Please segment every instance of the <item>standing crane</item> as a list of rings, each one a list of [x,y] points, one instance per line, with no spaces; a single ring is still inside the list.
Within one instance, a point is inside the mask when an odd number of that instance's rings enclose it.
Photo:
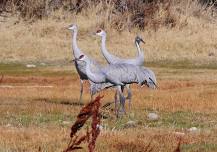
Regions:
[[[120,101],[122,108],[122,112],[126,113],[125,112],[125,98],[123,94],[122,87],[123,87],[127,84],[137,83],[137,84],[141,85],[146,84],[146,85],[151,81],[154,85],[155,83],[151,78],[150,80],[149,74],[148,74],[145,72],[143,67],[135,66],[136,65],[121,63],[123,64],[110,64],[102,68],[101,66],[98,71],[93,71],[91,67],[91,63],[88,57],[84,55],[79,56],[81,57],[75,59],[78,63],[81,62],[87,63],[86,64],[86,72],[88,79],[97,84],[108,83],[113,84],[113,86],[116,86],[120,97]]]
[[[109,64],[126,64],[130,64],[138,66],[143,66],[144,64],[144,54],[140,47],[140,42],[146,43],[138,36],[135,39],[135,44],[137,48],[137,56],[135,58],[131,59],[126,59],[120,58],[108,52],[107,48],[106,47],[106,32],[104,30],[100,29],[98,31],[97,29],[96,35],[101,36],[101,51],[104,57]],[[128,94],[127,99],[129,99],[129,107],[131,107],[132,92],[131,91],[130,86],[128,83],[126,86]]]
[[[135,44],[137,48],[137,56],[135,58],[131,59],[126,59],[120,58],[108,52],[107,48],[106,47],[106,33],[105,31],[100,29],[101,30],[97,30],[96,35],[101,36],[101,51],[104,57],[109,64],[118,64],[123,63],[130,64],[138,66],[143,66],[144,64],[144,54],[139,45],[140,41],[141,42],[145,43],[141,38],[137,36],[135,39]]]
[[[88,78],[86,74],[86,64],[83,62],[79,62],[79,64],[76,60],[75,63],[76,71],[78,72],[80,79],[80,96],[79,100],[80,104],[82,102],[83,90],[83,84],[84,80],[88,80]],[[68,27],[69,31],[70,29],[72,33],[72,46],[73,54],[74,58],[78,58],[82,55],[84,54],[79,48],[77,44],[77,37],[78,29],[77,25],[73,24],[72,24]],[[90,64],[91,65],[93,66],[95,70],[98,70],[99,66],[99,64],[95,61],[90,58],[89,59],[86,55],[86,60],[88,60]],[[91,99],[94,94],[90,88]],[[92,85],[93,85],[93,83],[89,83]]]
[[[82,62],[78,62],[75,60],[74,60],[77,73],[78,72],[80,79],[80,96],[79,100],[80,104],[82,102],[83,90],[83,84],[84,80],[89,80],[86,73],[86,63]],[[69,25],[68,29],[71,30],[72,34],[72,46],[73,54],[74,58],[78,58],[82,55],[84,55],[83,51],[80,50],[77,44],[77,37],[78,29],[77,25],[73,24]],[[98,85],[91,81],[89,81],[90,85],[90,90],[91,98],[92,100],[92,96],[98,92],[104,89],[112,86],[112,84],[108,83],[103,83],[105,84]],[[86,60],[88,60],[93,71],[95,71],[95,72],[99,70],[100,66],[98,63],[87,56],[85,55],[86,56]]]

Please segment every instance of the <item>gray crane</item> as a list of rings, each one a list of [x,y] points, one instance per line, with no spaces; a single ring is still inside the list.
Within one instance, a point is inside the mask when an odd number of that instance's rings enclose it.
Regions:
[[[88,80],[88,78],[86,74],[86,63],[82,62],[79,62],[75,61],[75,66],[80,78],[80,96],[79,100],[80,104],[82,102],[83,90],[83,82],[84,80]],[[73,24],[72,24],[70,25],[69,25],[68,29],[71,30],[72,34],[72,46],[73,54],[74,58],[78,58],[83,54],[84,54],[79,48],[77,44],[77,37],[78,29],[77,25]],[[98,63],[90,58],[89,59],[86,55],[86,58],[89,62],[91,66],[92,64],[94,68],[95,67],[93,70],[95,69],[96,70],[98,69],[99,65]],[[90,87],[91,100],[94,93],[91,89],[93,87]],[[93,85],[93,83],[89,83],[92,85]]]
[[[120,58],[108,52],[107,48],[106,47],[106,32],[104,30],[100,29],[98,31],[97,29],[96,35],[101,36],[101,51],[104,57],[109,64],[118,64],[123,63],[130,64],[138,66],[143,66],[144,64],[144,54],[139,45],[140,41],[141,42],[145,43],[141,38],[137,36],[135,39],[135,44],[137,48],[137,56],[135,58],[131,59],[126,59]]]
[[[122,88],[127,84],[128,84],[136,83],[140,85],[147,84],[145,85],[149,84],[146,82],[150,82],[154,85],[156,85],[157,84],[153,81],[155,80],[150,79],[150,75],[144,71],[144,67],[141,67],[130,64],[123,63],[121,64],[110,64],[102,68],[103,67],[98,67],[98,70],[93,71],[91,65],[91,63],[89,59],[86,55],[81,55],[80,57],[75,59],[78,63],[81,62],[87,63],[86,64],[86,72],[88,79],[97,84],[105,83],[109,83],[116,87],[119,95],[122,108],[122,112],[126,113],[125,112],[125,97],[124,97]],[[116,99],[115,102],[117,102]]]
[[[106,47],[106,32],[104,30],[100,29],[98,31],[97,29],[96,35],[101,36],[101,51],[104,57],[109,64],[126,64],[130,64],[138,66],[143,66],[144,64],[144,54],[140,47],[140,42],[146,43],[138,36],[135,39],[135,44],[137,48],[137,56],[134,58],[130,59],[126,59],[120,58],[108,52],[107,48]],[[127,98],[125,99],[129,99],[129,107],[131,107],[132,92],[131,91],[130,86],[128,83],[126,86],[128,94]]]
[[[153,71],[148,68],[144,67],[141,67],[141,69],[144,75],[146,75],[148,79],[144,82],[143,82],[146,86],[150,88],[155,89],[157,88],[157,84],[155,75]],[[115,87],[115,85],[111,83],[107,82],[109,83],[96,83],[90,82],[92,83],[91,85],[91,89],[93,93],[93,94],[97,94],[96,93],[101,91],[102,90]],[[115,100],[114,98],[115,104],[115,110],[117,110],[117,97],[118,93],[116,90],[115,95]],[[129,109],[131,109],[131,104],[129,101]],[[123,92],[123,88],[122,86],[122,90]],[[116,112],[117,114],[117,111]]]
[[[80,79],[80,96],[79,100],[80,104],[82,102],[83,90],[83,84],[84,80],[88,80],[90,84],[90,90],[91,98],[92,100],[92,96],[98,92],[104,89],[113,86],[110,83],[96,84],[94,82],[90,81],[89,80],[86,74],[86,63],[82,62],[78,62],[75,60],[74,60],[77,73],[78,72]],[[78,29],[77,25],[73,24],[72,24],[70,25],[69,25],[68,29],[71,30],[72,34],[72,46],[73,54],[74,58],[78,58],[81,56],[79,55],[84,55],[83,51],[80,50],[77,44],[77,37]],[[91,66],[93,71],[95,71],[95,72],[99,70],[100,66],[96,61],[90,58],[86,55],[86,59],[89,60],[90,66]]]

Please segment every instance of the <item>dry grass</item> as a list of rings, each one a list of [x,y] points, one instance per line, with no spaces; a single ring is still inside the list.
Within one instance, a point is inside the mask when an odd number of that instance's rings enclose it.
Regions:
[[[63,151],[69,138],[70,127],[81,107],[77,102],[79,91],[79,81],[74,68],[68,63],[72,59],[71,46],[71,33],[65,28],[72,23],[76,23],[79,27],[78,43],[81,49],[95,59],[105,64],[105,62],[99,50],[100,39],[91,35],[97,28],[102,27],[108,32],[107,46],[110,52],[119,56],[128,58],[135,56],[134,38],[137,34],[142,36],[146,43],[143,47],[145,54],[146,65],[152,65],[158,80],[159,89],[154,91],[146,88],[139,89],[136,85],[132,85],[133,93],[133,109],[128,115],[119,120],[115,119],[113,105],[103,114],[108,118],[101,121],[104,128],[101,133],[95,151],[108,151],[120,152],[143,151],[145,146],[149,150],[153,148],[153,151],[174,151],[179,141],[181,135],[174,132],[185,133],[181,141],[181,151],[217,151],[216,127],[217,123],[216,111],[217,105],[216,101],[217,95],[216,61],[217,51],[217,27],[215,12],[210,8],[206,9],[190,0],[170,5],[169,12],[165,10],[163,6],[158,8],[156,13],[152,14],[153,23],[150,19],[142,31],[135,27],[129,27],[130,22],[125,22],[129,16],[128,12],[122,16],[110,16],[114,6],[108,5],[102,12],[102,3],[91,5],[77,14],[61,10],[50,12],[48,16],[39,20],[27,20],[16,14],[5,14],[9,17],[3,17],[4,14],[0,14],[0,61],[7,64],[0,64],[0,85],[24,86],[35,85],[51,85],[53,88],[30,88],[26,87],[14,88],[0,88],[0,151]],[[104,96],[102,105],[113,101],[113,89],[101,92]],[[149,121],[146,116],[150,112],[157,112],[161,118],[157,121]],[[125,129],[125,123],[130,120],[136,121],[136,128]],[[85,103],[89,102],[88,84],[85,84],[84,99]],[[176,25],[172,27],[165,22],[168,15],[174,19]],[[27,69],[23,63],[35,63],[37,68]],[[187,130],[195,126],[201,130],[193,134]],[[120,20],[121,24],[112,24]],[[11,64],[11,62],[17,62],[22,64]]]
[[[182,137],[181,148],[182,151],[217,151],[216,127],[217,123],[216,110],[217,106],[216,102],[217,92],[216,88],[217,80],[215,76],[217,72],[216,70],[195,69],[180,69],[158,68],[152,68],[156,73],[158,80],[160,89],[156,90],[149,90],[146,88],[139,89],[137,86],[133,86],[133,110],[126,116],[116,121],[112,105],[110,110],[104,113],[109,118],[101,120],[103,128],[96,145],[96,151],[100,151],[104,150],[117,152],[122,150],[127,152],[134,151],[141,151],[151,143],[149,149],[153,149],[153,151],[173,151],[176,147],[179,141],[180,136],[174,132],[181,132],[186,134]],[[55,87],[51,88],[0,88],[0,117],[1,121],[0,126],[0,147],[1,151],[39,151],[61,151],[66,147],[69,139],[70,127],[81,107],[77,102],[79,91],[79,82],[76,75],[69,76],[70,68],[58,68],[46,67],[38,70],[43,72],[35,74],[35,70],[31,70],[33,74],[21,75],[8,74],[1,69],[1,73],[6,73],[0,85],[22,85],[26,86],[31,85],[51,85]],[[101,93],[104,97],[102,101],[102,105],[113,100],[114,91],[108,90]],[[157,121],[149,121],[146,114],[153,111],[158,113],[161,118]],[[136,128],[125,129],[125,123],[130,120],[136,121]],[[87,103],[90,98],[88,91],[88,84],[85,84],[84,99]],[[188,129],[194,126],[198,127],[201,132],[189,133]],[[57,72],[61,73],[63,70],[67,72],[61,76],[56,75]],[[47,71],[48,75],[44,73],[45,69],[56,69]],[[13,72],[19,71],[16,67]]]
[[[71,33],[65,28],[72,23],[76,23],[79,27],[79,31],[78,42],[81,49],[92,57],[102,62],[104,61],[99,50],[100,50],[99,44],[100,42],[99,38],[92,36],[92,32],[96,31],[97,28],[102,27],[108,32],[107,46],[110,52],[119,56],[128,58],[135,56],[136,50],[134,44],[134,39],[137,34],[142,36],[146,43],[147,44],[141,46],[144,49],[146,62],[154,63],[159,65],[163,62],[167,62],[168,65],[177,62],[185,63],[187,61],[192,64],[201,65],[216,65],[217,43],[216,45],[217,33],[216,34],[217,29],[215,17],[215,13],[211,16],[212,9],[206,9],[194,2],[189,1],[189,3],[184,2],[171,4],[170,9],[170,13],[176,20],[176,26],[172,28],[160,24],[156,29],[151,26],[147,26],[142,32],[136,28],[131,28],[129,33],[125,28],[121,32],[117,32],[113,27],[111,22],[108,21],[112,6],[108,5],[103,12],[101,3],[95,6],[91,6],[78,14],[58,10],[50,14],[48,18],[46,18],[32,22],[25,21],[15,16],[5,18],[5,22],[0,22],[0,40],[1,44],[0,48],[1,52],[1,62],[35,62],[66,63],[73,58],[71,51]],[[158,22],[164,20],[168,13],[163,9],[159,9],[153,17],[153,20]]]

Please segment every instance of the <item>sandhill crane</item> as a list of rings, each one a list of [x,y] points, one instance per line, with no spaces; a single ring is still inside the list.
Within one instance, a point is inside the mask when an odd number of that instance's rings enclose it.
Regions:
[[[157,87],[157,83],[155,75],[153,71],[148,68],[144,67],[141,67],[141,69],[145,76],[146,75],[148,77],[147,82],[146,80],[145,85],[149,87],[149,88],[156,89]],[[97,94],[96,93],[101,91],[102,90],[110,88],[115,87],[115,85],[110,83],[96,83],[90,82],[92,83],[91,85],[91,89],[93,93],[93,94]],[[116,90],[115,97],[115,107],[117,107],[116,100],[117,102],[117,92]],[[129,100],[129,109],[131,109],[131,104]]]
[[[101,36],[101,51],[104,57],[109,64],[118,64],[122,63],[135,65],[138,66],[143,66],[144,64],[144,54],[140,47],[140,42],[146,43],[138,36],[135,39],[135,43],[137,50],[137,56],[134,58],[130,59],[126,59],[120,58],[108,52],[107,48],[106,47],[106,32],[104,30],[100,29],[98,31],[97,29],[96,35]],[[131,93],[130,85],[126,85],[127,90],[128,94],[127,99],[129,99],[129,106],[131,105],[132,91]]]
[[[80,104],[82,102],[83,88],[83,82],[84,80],[88,80],[88,78],[86,74],[86,68],[85,70],[86,64],[87,63],[82,62],[78,62],[74,60],[76,69],[79,75],[80,79],[80,96],[79,100]],[[80,55],[84,54],[83,51],[80,50],[77,44],[77,37],[78,29],[77,25],[73,24],[69,25],[68,29],[72,31],[72,46],[73,54],[74,58],[79,58],[80,56]],[[98,86],[92,82],[90,81],[89,80],[90,86],[90,88],[91,100],[93,95],[102,90],[111,86],[111,84],[109,83],[105,83]],[[99,70],[100,66],[95,60],[93,60],[87,56],[85,55],[87,60],[89,60],[90,66],[93,68],[91,69],[96,71]]]
[[[149,75],[145,73],[143,67],[136,66],[131,64],[124,64],[126,63],[120,64],[110,64],[102,68],[98,68],[101,70],[96,71],[92,71],[91,64],[91,63],[87,56],[83,55],[79,56],[81,57],[74,59],[78,62],[85,62],[86,64],[86,72],[88,79],[97,84],[105,83],[109,83],[114,85],[112,86],[116,86],[120,97],[121,107],[122,105],[122,110],[125,114],[125,107],[124,109],[125,103],[125,98],[122,91],[122,87],[128,84],[136,83],[140,85],[147,84],[150,80],[152,81],[154,85],[156,83],[151,79],[150,79]]]
[[[145,43],[141,38],[137,36],[135,39],[135,44],[137,48],[137,56],[134,58],[130,59],[126,59],[120,58],[108,52],[107,48],[106,47],[106,33],[105,31],[100,29],[101,30],[97,30],[96,35],[101,36],[101,51],[104,57],[110,65],[111,64],[123,63],[136,65],[138,66],[142,66],[144,63],[144,54],[139,45],[140,41],[141,42]]]
[[[67,28],[72,31],[72,47],[74,58],[78,58],[83,54],[84,54],[79,48],[77,44],[77,37],[78,29],[77,25],[73,24],[72,24]],[[79,102],[82,102],[83,88],[83,82],[84,80],[88,80],[88,78],[86,74],[86,68],[85,70],[86,64],[83,62],[79,62],[79,64],[76,60],[75,62],[75,66],[80,78],[80,95]],[[100,65],[95,62],[97,61],[95,61],[90,58],[89,59],[86,55],[86,59],[89,60],[89,63],[94,65],[96,71],[97,70],[99,66]],[[90,88],[91,97],[92,99],[93,93]]]

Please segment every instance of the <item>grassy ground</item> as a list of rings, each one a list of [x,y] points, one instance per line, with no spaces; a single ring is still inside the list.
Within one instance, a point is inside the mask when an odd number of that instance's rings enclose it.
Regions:
[[[150,90],[144,87],[140,89],[135,85],[133,85],[133,108],[127,115],[120,119],[115,118],[112,105],[110,109],[105,110],[103,114],[109,117],[101,121],[104,128],[97,141],[97,151],[112,151],[117,152],[122,151],[126,152],[137,151],[144,151],[144,146],[149,149],[153,148],[153,151],[174,151],[181,137],[181,149],[186,152],[195,151],[217,151],[217,118],[216,111],[217,105],[216,101],[217,93],[217,70],[212,68],[206,69],[202,67],[198,68],[177,68],[172,67],[168,68],[155,65],[153,69],[158,77],[159,89],[155,90]],[[77,102],[79,95],[79,81],[72,65],[54,66],[40,65],[36,68],[27,68],[22,64],[0,64],[0,72],[3,76],[1,80],[1,86],[15,86],[13,87],[0,87],[0,151],[61,151],[66,147],[69,140],[70,127],[81,107]],[[113,101],[114,90],[109,90],[101,92],[105,96],[102,100],[103,104]],[[147,119],[148,112],[155,112],[161,117],[156,121],[151,121]],[[85,104],[89,101],[88,84],[85,84],[84,99]],[[125,125],[130,119],[136,122],[136,128],[129,128]],[[196,127],[200,130],[192,133],[188,129],[192,127]],[[53,86],[49,88],[28,87],[30,86]],[[180,136],[180,132],[185,134]]]
[[[78,103],[79,91],[79,80],[73,65],[69,63],[73,57],[71,51],[71,33],[66,28],[70,23],[75,23],[79,26],[78,41],[79,47],[87,54],[101,63],[106,63],[100,52],[100,38],[92,35],[99,27],[107,31],[107,47],[110,52],[121,57],[129,58],[135,56],[136,52],[134,41],[135,36],[140,35],[146,43],[141,45],[145,55],[145,65],[153,69],[157,77],[159,89],[151,90],[133,85],[133,107],[123,118],[116,120],[114,113],[114,105],[109,109],[102,111],[107,118],[102,120],[103,129],[97,141],[96,151],[117,152],[143,152],[145,148],[149,150],[166,152],[174,150],[181,138],[181,149],[185,152],[217,152],[217,101],[217,59],[217,32],[216,13],[199,5],[194,5],[194,1],[183,1],[183,3],[178,3],[170,8],[169,13],[174,17],[176,25],[172,28],[168,26],[161,25],[155,29],[150,25],[142,31],[134,28],[117,31],[112,26],[115,16],[111,16],[111,7],[104,8],[100,5],[93,6],[77,14],[58,10],[39,20],[20,18],[19,15],[6,13],[0,14],[0,102],[0,151],[18,152],[23,151],[61,151],[66,148],[69,140],[70,127],[82,106]],[[104,95],[103,104],[113,101],[114,92],[110,89],[99,93]],[[160,9],[151,20],[160,21],[167,19],[167,11]],[[150,121],[147,117],[148,112],[155,112],[161,117],[156,121]],[[91,100],[88,91],[88,85],[86,82],[84,94],[84,104]],[[135,121],[137,126],[130,128],[125,125],[130,120]],[[27,68],[25,64],[35,64],[37,68]],[[193,132],[188,130],[192,127],[197,127],[199,131]],[[116,15],[118,21],[121,21],[121,16]],[[127,23],[123,22],[123,26],[128,26]]]

